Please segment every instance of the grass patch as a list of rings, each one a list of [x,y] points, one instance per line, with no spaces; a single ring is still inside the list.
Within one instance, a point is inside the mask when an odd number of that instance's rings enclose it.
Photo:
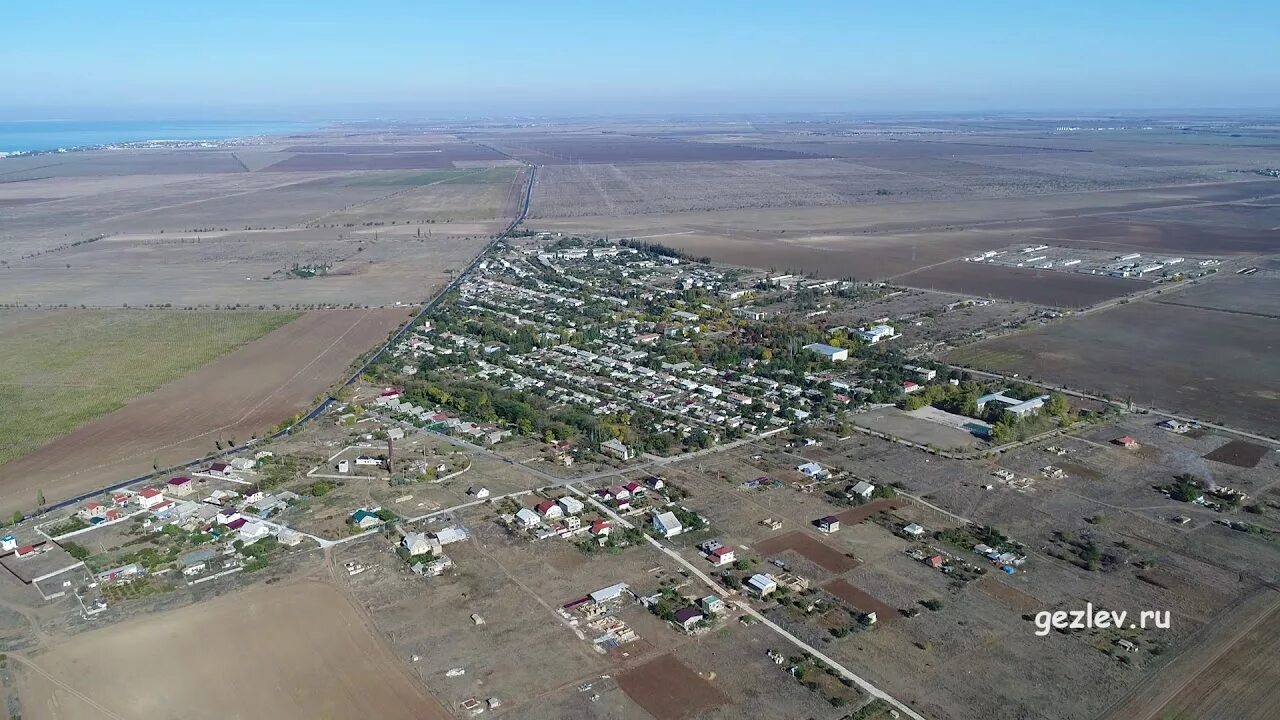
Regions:
[[[269,311],[92,310],[55,312],[0,311],[0,408],[0,463],[19,457],[89,421],[122,407],[128,400],[147,393],[295,319],[301,313]]]
[[[412,187],[436,184],[490,184],[510,182],[519,168],[515,167],[486,168],[424,171],[407,173],[381,173],[377,175],[352,178],[343,184],[348,187]]]
[[[1019,353],[986,349],[979,346],[971,346],[959,349],[946,355],[945,360],[950,363],[981,369],[991,369],[995,370],[1015,368],[1025,363],[1029,358]]]

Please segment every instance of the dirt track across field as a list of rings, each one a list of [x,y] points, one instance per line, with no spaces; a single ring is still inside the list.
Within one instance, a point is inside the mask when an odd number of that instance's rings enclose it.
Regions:
[[[187,720],[223,720],[227,718],[275,718],[279,720],[368,717],[383,720],[446,720],[453,715],[417,686],[395,656],[371,634],[345,598],[334,587],[313,581],[257,587],[158,615],[150,615],[79,635],[70,641],[20,661],[22,716],[28,720],[150,720],[154,718],[183,718]]]
[[[30,510],[39,491],[49,504],[152,471],[153,465],[164,467],[216,452],[216,442],[233,440],[239,444],[264,433],[282,421],[313,406],[315,399],[340,380],[354,359],[377,344],[410,315],[407,309],[311,311],[285,326],[18,459],[0,466],[0,511]]]

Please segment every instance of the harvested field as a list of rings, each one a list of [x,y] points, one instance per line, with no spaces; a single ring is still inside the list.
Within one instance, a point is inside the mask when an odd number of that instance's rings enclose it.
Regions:
[[[1235,254],[1275,251],[1274,236],[1264,230],[1236,227],[1227,227],[1187,222],[1153,221],[1148,212],[1131,218],[1062,222],[1052,224],[1040,232],[1036,238],[1051,244],[1110,250],[1143,251],[1158,253]],[[1185,211],[1198,218],[1203,214],[1204,208]]]
[[[895,281],[906,286],[991,298],[1011,300],[1064,308],[1083,308],[1108,300],[1151,288],[1151,283],[1144,281],[1048,270],[1029,269],[956,261],[900,275]]]
[[[1280,277],[1270,273],[1260,273],[1247,276],[1232,275],[1217,278],[1180,292],[1160,301],[1172,305],[1180,305],[1233,312],[1240,312],[1280,318]]]
[[[265,172],[390,170],[454,168],[456,162],[510,162],[506,157],[488,147],[469,142],[445,142],[426,143],[340,144],[321,143],[284,147],[279,153],[280,160],[263,168]]]
[[[859,562],[836,549],[800,531],[793,531],[788,533],[765,540],[756,544],[756,549],[764,555],[776,555],[789,550],[833,573],[844,573],[858,566]]]
[[[1253,468],[1257,466],[1268,451],[1266,447],[1250,442],[1238,440],[1233,440],[1223,445],[1202,457],[1206,459],[1245,468]]]
[[[228,311],[193,312],[138,310],[70,311],[13,311],[0,311],[0,403],[6,410],[0,417],[0,466],[96,418],[121,408],[126,402],[166,384],[234,349],[284,326],[300,315],[292,312]]]
[[[814,157],[804,153],[787,150],[764,148],[724,143],[694,143],[673,139],[646,138],[622,135],[505,135],[486,138],[488,143],[525,162],[541,165],[566,165],[602,163],[652,163],[800,159]]]
[[[127,152],[101,150],[7,158],[0,159],[0,175],[7,181],[54,177],[152,175],[230,173],[245,173],[247,168],[228,150],[191,150],[135,149]]]
[[[901,617],[897,609],[863,591],[842,579],[837,579],[820,586],[825,590],[862,613],[876,613],[878,623],[890,624]]]
[[[386,153],[343,153],[317,152],[299,153],[265,168],[260,172],[318,172],[454,168],[456,161],[503,161],[505,157],[491,150],[478,146],[452,146],[448,148],[432,151],[421,151]]]
[[[1157,720],[1191,718],[1246,720],[1268,720],[1275,717],[1275,709],[1280,703],[1280,608],[1272,592],[1264,591],[1245,601],[1231,617],[1226,618],[1195,646],[1173,661],[1103,716],[1109,720]]]
[[[1042,603],[1034,597],[1003,582],[991,575],[986,575],[977,582],[976,586],[980,591],[996,600],[1009,609],[1020,614],[1033,612],[1043,607]]]
[[[409,316],[405,309],[311,311],[285,326],[47,444],[33,452],[0,467],[0,507],[6,512],[29,509],[38,490],[52,503],[151,471],[154,464],[164,467],[214,453],[216,441],[241,443],[306,410],[343,376],[354,359],[377,344]]]
[[[719,689],[704,679],[674,656],[667,654],[618,675],[617,682],[627,695],[657,720],[685,720],[730,703],[730,698]]]
[[[963,190],[839,160],[812,159],[772,161],[655,163],[635,165],[595,164],[553,165],[542,170],[531,210],[532,217],[570,217],[601,214],[626,215],[772,207],[837,206],[882,204],[965,196]]]
[[[23,662],[22,716],[28,720],[97,720],[108,717],[124,720],[178,717],[190,720],[219,720],[231,716],[295,719],[374,717],[387,720],[445,720],[453,716],[412,681],[399,660],[385,647],[343,596],[331,585],[310,582],[261,586],[162,614],[131,620],[81,634]],[[232,693],[236,707],[229,710],[224,700]]]
[[[1123,398],[1176,413],[1266,434],[1280,434],[1280,413],[1276,413],[1276,400],[1280,398],[1280,320],[1146,302],[1134,302],[1082,317],[1071,318],[1040,329],[978,343],[951,353],[947,360],[981,369],[1012,372],[1076,389]]]
[[[72,305],[208,307],[236,304],[288,308],[298,305],[388,305],[417,302],[448,280],[448,270],[463,267],[483,246],[486,237],[504,222],[498,219],[440,224],[416,237],[416,227],[404,226],[383,231],[371,228],[344,232],[327,229],[221,232],[186,235],[153,233],[116,235],[54,255],[22,262],[22,273],[12,272],[0,286],[0,302],[51,306]],[[413,215],[467,213],[470,217],[490,213],[501,201],[487,191],[494,186],[474,185],[477,193],[432,192],[440,188],[461,186],[433,186],[409,193],[403,204]],[[328,265],[327,272],[307,279],[288,274],[293,264]]]
[[[851,525],[860,523],[881,511],[890,511],[905,507],[909,505],[908,501],[897,499],[877,499],[859,506],[842,511],[836,514],[842,524]]]

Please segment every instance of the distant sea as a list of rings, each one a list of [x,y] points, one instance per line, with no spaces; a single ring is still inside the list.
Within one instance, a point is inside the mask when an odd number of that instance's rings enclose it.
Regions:
[[[0,122],[0,155],[17,153],[83,149],[129,143],[152,141],[211,141],[265,135],[279,135],[316,129],[322,125],[315,123],[259,121],[171,121],[165,122],[131,121],[22,121],[18,122]]]

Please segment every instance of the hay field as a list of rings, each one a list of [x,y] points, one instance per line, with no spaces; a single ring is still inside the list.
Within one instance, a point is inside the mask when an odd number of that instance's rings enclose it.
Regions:
[[[313,406],[317,398],[343,378],[353,360],[381,342],[410,315],[407,309],[327,310],[306,312],[291,322],[160,387],[0,467],[0,510],[30,510],[38,490],[51,503],[150,472],[155,464],[164,467],[214,453],[219,442],[240,444]],[[150,355],[125,342],[119,362],[145,364],[152,355],[164,355],[164,347]]]
[[[314,582],[296,582],[257,587],[169,612],[138,618],[85,633],[31,657],[36,670],[24,667],[21,689],[22,717],[28,720],[116,720],[266,718],[285,720],[368,717],[383,720],[444,720],[453,716],[411,679],[403,666],[335,587]]]
[[[128,402],[294,320],[299,313],[243,311],[175,312],[136,310],[35,312],[14,310],[0,313],[0,404],[6,410],[0,416],[0,464],[18,457],[91,420],[119,408]]]

